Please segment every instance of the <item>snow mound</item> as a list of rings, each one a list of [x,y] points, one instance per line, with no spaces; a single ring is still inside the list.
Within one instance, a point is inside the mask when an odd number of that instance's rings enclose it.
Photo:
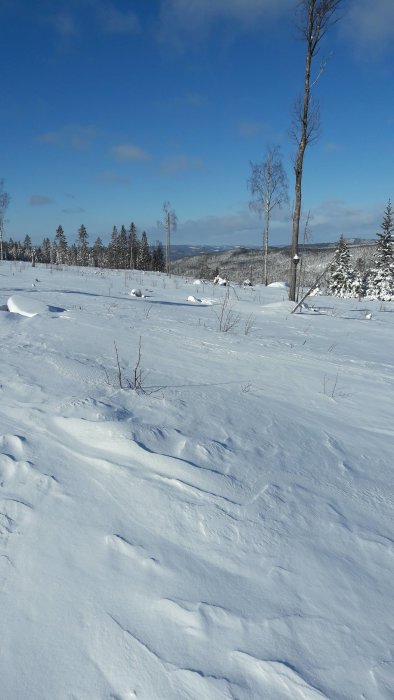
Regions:
[[[24,316],[31,317],[49,312],[56,312],[61,313],[65,311],[65,309],[61,307],[52,306],[33,298],[26,296],[16,295],[9,298],[7,302],[7,307],[10,312],[19,314]]]
[[[289,286],[289,284],[287,282],[283,281],[276,281],[278,282],[273,282],[268,285],[268,287],[275,288],[288,288]]]
[[[201,299],[199,299],[192,295],[189,295],[187,299],[187,301],[194,303],[198,303],[199,304],[201,303]]]
[[[263,312],[272,313],[283,313],[287,314],[292,312],[295,307],[295,303],[291,301],[280,301],[282,302],[277,302],[266,304],[262,307],[261,307]]]

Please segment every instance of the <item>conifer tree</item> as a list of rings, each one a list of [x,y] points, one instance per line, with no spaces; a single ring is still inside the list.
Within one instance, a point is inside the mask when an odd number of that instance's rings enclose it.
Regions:
[[[125,226],[122,224],[119,234],[118,240],[119,262],[119,267],[123,269],[128,267],[128,238]]]
[[[138,252],[139,242],[137,236],[137,230],[134,222],[132,222],[129,229],[128,241],[129,249],[129,268],[134,269],[136,268]]]
[[[378,241],[374,257],[374,266],[369,272],[367,279],[367,288],[366,292],[369,297],[386,301],[394,300],[394,251],[393,247],[394,225],[394,215],[390,198],[385,209],[383,220],[381,226],[382,232],[377,232]]]
[[[67,241],[65,236],[64,231],[61,225],[59,225],[56,231],[53,251],[55,254],[53,261],[50,262],[55,262],[59,264],[66,264],[67,248]]]
[[[347,297],[356,295],[353,290],[353,286],[356,276],[351,264],[349,248],[343,235],[341,235],[330,270],[330,275],[328,283],[328,290],[330,294],[341,297]]]
[[[119,234],[116,226],[113,226],[110,242],[108,246],[108,264],[110,268],[119,268],[119,259],[118,238]]]
[[[161,241],[157,241],[155,245],[152,250],[152,262],[151,266],[153,271],[159,272],[163,272],[165,269],[165,262],[164,249]]]
[[[70,265],[76,266],[82,264],[78,261],[80,260],[79,253],[79,249],[75,243],[74,243],[68,248],[66,262],[69,266]]]
[[[24,239],[23,244],[23,255],[24,259],[30,259],[32,252],[32,244],[30,236],[27,234]]]
[[[100,237],[98,237],[94,243],[92,248],[93,264],[96,267],[104,267],[105,265],[106,252]]]
[[[82,224],[78,230],[77,255],[77,264],[83,266],[87,266],[89,257],[88,242],[88,234],[85,226]]]
[[[50,241],[48,237],[45,237],[42,242],[41,249],[41,254],[42,262],[47,264],[50,263],[51,251],[51,246]]]
[[[149,270],[151,265],[151,256],[146,232],[144,231],[141,236],[140,247],[139,245],[138,265],[138,269],[143,270]]]

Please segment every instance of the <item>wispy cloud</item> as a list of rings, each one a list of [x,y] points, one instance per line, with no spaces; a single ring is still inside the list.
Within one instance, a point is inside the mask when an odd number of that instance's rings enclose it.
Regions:
[[[141,27],[139,19],[135,12],[131,10],[123,11],[120,10],[112,4],[98,6],[98,15],[103,31],[107,33],[118,34],[135,34],[141,31]]]
[[[176,44],[182,41],[181,37],[182,33],[195,37],[200,33],[209,30],[216,21],[225,21],[237,23],[237,30],[250,30],[270,19],[281,16],[284,12],[294,5],[294,0],[162,0],[160,15],[160,39]]]
[[[333,142],[328,142],[324,144],[324,151],[328,153],[334,153],[339,152],[342,150],[342,146],[337,143]]]
[[[374,205],[367,208],[360,206],[350,206],[341,200],[325,200],[310,210],[310,225],[313,241],[337,241],[342,233],[347,238],[359,237],[364,238],[374,238],[376,232],[379,228],[379,224],[384,206],[383,204]]]
[[[31,206],[43,206],[51,204],[54,201],[48,197],[44,195],[39,195],[35,194],[30,196],[29,202]]]
[[[191,157],[184,155],[179,155],[161,162],[160,171],[162,175],[172,175],[182,173],[189,171],[200,171],[205,169],[205,166],[201,158],[195,157]]]
[[[116,184],[128,184],[130,180],[127,176],[120,175],[111,171],[103,171],[96,176],[96,180],[100,182],[104,182]]]
[[[51,131],[38,135],[36,139],[39,143],[58,146],[64,148],[68,148],[72,150],[80,151],[87,150],[97,135],[96,130],[94,126],[68,125],[56,131]]]
[[[145,161],[150,159],[150,155],[145,150],[140,147],[133,144],[121,144],[116,146],[111,149],[111,154],[116,160],[121,161]]]
[[[250,120],[242,120],[238,125],[238,131],[241,136],[245,138],[252,138],[260,134],[267,127],[262,122]]]
[[[385,49],[392,48],[394,40],[394,0],[351,0],[351,1],[348,11],[340,25],[341,31],[350,37],[355,45],[360,49],[368,47],[373,47],[380,52]]]
[[[76,36],[79,34],[79,28],[75,17],[68,13],[64,12],[52,15],[46,18],[46,22],[51,25],[57,34],[64,38]]]
[[[80,207],[76,207],[74,208],[65,208],[61,210],[63,212],[61,213],[70,214],[77,214],[84,213],[86,210],[84,208]]]
[[[336,242],[342,233],[346,238],[357,238],[374,239],[379,228],[385,204],[381,202],[367,207],[359,206],[350,206],[340,200],[327,200],[321,202],[310,210],[310,221],[311,239],[312,243],[325,242]],[[185,243],[196,244],[206,244],[210,243],[234,245],[261,246],[261,223],[257,217],[246,208],[237,211],[185,221],[181,223],[182,237]],[[270,238],[272,245],[290,245],[290,223],[288,213],[276,211],[272,223]]]

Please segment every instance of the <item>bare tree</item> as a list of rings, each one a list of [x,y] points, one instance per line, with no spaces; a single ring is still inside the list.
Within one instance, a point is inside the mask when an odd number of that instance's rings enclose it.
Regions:
[[[166,271],[169,276],[171,273],[171,231],[176,230],[177,224],[177,217],[174,211],[170,209],[170,202],[166,201],[163,205],[163,220],[164,226],[166,233]]]
[[[303,96],[298,99],[295,106],[295,115],[292,131],[292,135],[297,144],[297,153],[294,166],[295,178],[295,190],[291,255],[291,267],[289,299],[295,301],[296,297],[296,283],[298,256],[298,244],[301,210],[303,164],[305,151],[309,143],[318,137],[320,121],[318,105],[313,102],[311,91],[324,69],[323,61],[315,79],[311,78],[313,60],[318,53],[321,42],[331,25],[338,21],[339,17],[337,11],[343,0],[299,0],[298,4],[299,18],[299,27],[302,38],[306,45],[306,49]]]
[[[253,198],[248,206],[257,211],[260,217],[264,217],[263,242],[264,268],[264,283],[267,287],[268,281],[268,260],[269,230],[271,213],[276,207],[281,208],[283,204],[288,203],[288,188],[287,177],[283,167],[280,150],[278,146],[267,145],[264,162],[256,163],[250,162],[251,171],[251,175],[248,181],[248,187]]]
[[[3,259],[3,241],[4,219],[5,213],[10,201],[10,197],[8,193],[4,191],[4,181],[2,178],[0,181],[0,261],[4,260]]]

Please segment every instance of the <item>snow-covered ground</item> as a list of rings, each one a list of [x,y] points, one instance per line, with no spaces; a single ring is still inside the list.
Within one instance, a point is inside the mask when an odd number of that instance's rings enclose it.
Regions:
[[[38,267],[2,262],[0,272],[1,403],[0,408],[0,697],[6,700],[336,700],[388,700],[394,698],[394,541],[393,524],[394,400],[394,304],[315,297],[301,313],[291,315],[286,289],[257,287],[230,289],[156,274]],[[142,297],[130,296],[131,289],[141,289]]]

